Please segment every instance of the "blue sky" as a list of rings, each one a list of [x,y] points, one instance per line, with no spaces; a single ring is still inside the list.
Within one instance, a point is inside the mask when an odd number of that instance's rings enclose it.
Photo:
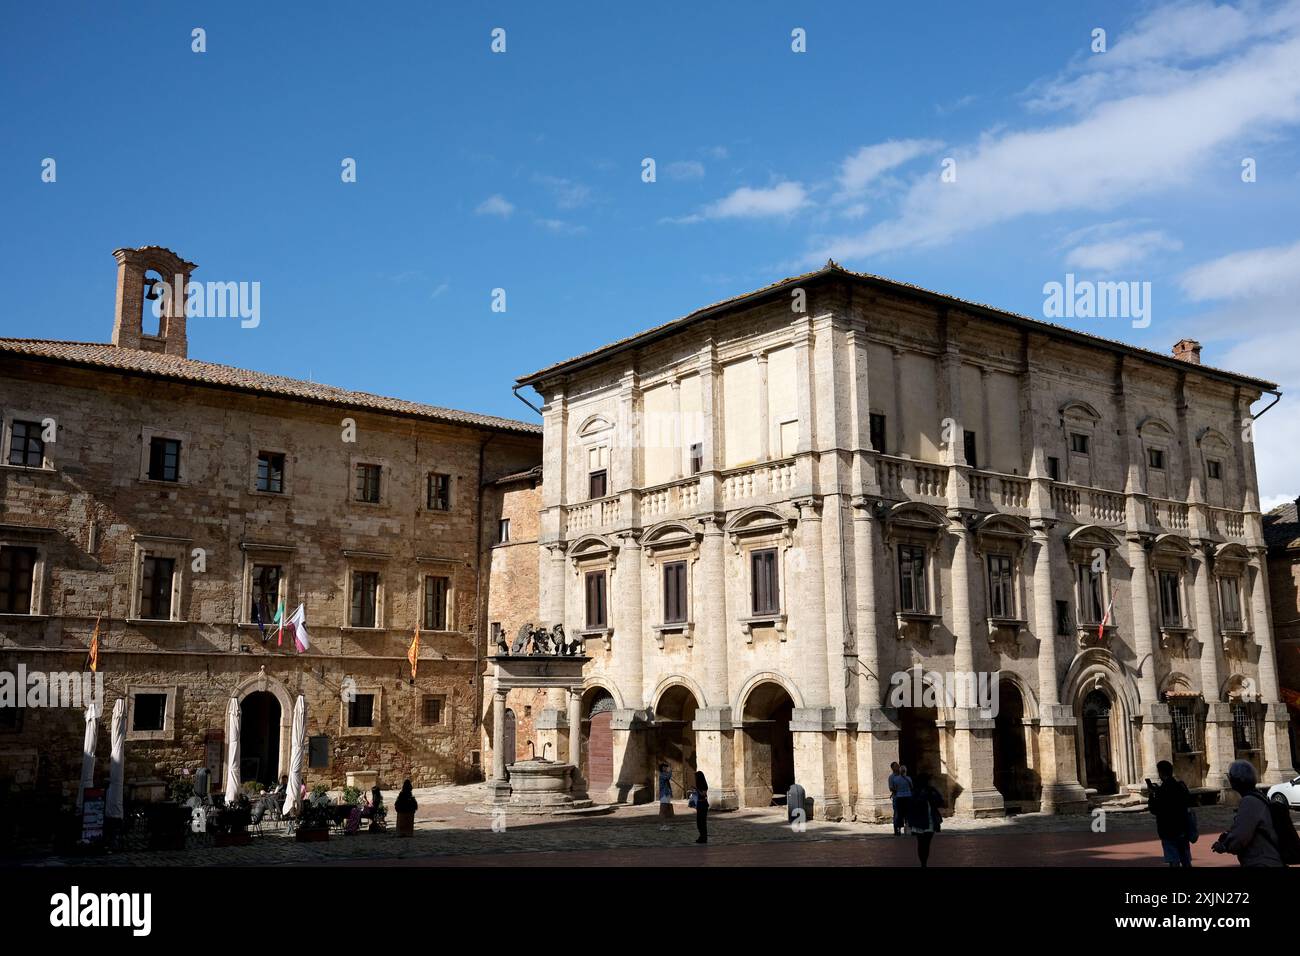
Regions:
[[[1117,318],[1066,323],[1163,351],[1184,335],[1202,339],[1207,362],[1299,385],[1300,193],[1300,3],[1242,3],[927,4],[750,2],[742,4],[467,3],[364,5],[74,3],[10,6],[0,44],[0,272],[7,294],[0,335],[106,341],[111,330],[115,247],[158,243],[200,264],[195,280],[260,282],[262,324],[250,330],[232,318],[190,321],[190,356],[444,405],[528,418],[509,390],[515,376],[836,257],[842,264],[1041,317],[1044,283],[1077,277],[1152,283],[1150,327]],[[1258,424],[1264,504],[1300,493],[1300,395],[1287,397]],[[357,182],[340,181],[343,158],[357,160]],[[506,30],[506,53],[491,53],[491,30]],[[506,313],[490,310],[492,289],[506,289]],[[207,52],[191,52],[193,28],[206,30]],[[1091,52],[1093,29],[1106,30],[1106,53]],[[807,53],[791,51],[793,29],[805,29]],[[44,158],[56,160],[57,181],[41,182]],[[656,182],[642,182],[643,158],[655,158]],[[956,161],[957,181],[941,182],[943,159]],[[1244,158],[1255,160],[1256,181],[1242,182]]]

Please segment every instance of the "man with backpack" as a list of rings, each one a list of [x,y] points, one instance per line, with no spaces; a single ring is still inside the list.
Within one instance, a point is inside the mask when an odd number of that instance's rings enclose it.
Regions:
[[[1257,779],[1254,767],[1246,760],[1233,761],[1228,770],[1229,785],[1242,797],[1230,831],[1221,835],[1211,848],[1215,852],[1236,854],[1241,866],[1264,867],[1282,867],[1300,861],[1300,840],[1289,817],[1289,808],[1283,804],[1273,805],[1256,789]]]
[[[1161,783],[1155,784],[1147,778],[1148,796],[1148,811],[1156,817],[1157,832],[1162,844],[1164,861],[1172,867],[1188,867],[1192,865],[1190,844],[1195,841],[1195,814],[1191,808],[1192,798],[1186,785],[1174,776],[1174,768],[1169,761],[1161,760],[1156,764]]]

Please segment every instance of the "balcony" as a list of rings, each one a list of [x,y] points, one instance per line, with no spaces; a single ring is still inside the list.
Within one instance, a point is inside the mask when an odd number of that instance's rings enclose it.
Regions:
[[[621,511],[621,500],[617,495],[569,506],[565,510],[565,536],[572,538],[586,532],[597,530],[615,525],[618,521]]]
[[[899,499],[924,499],[941,500],[946,498],[948,466],[883,455],[879,457],[878,479],[883,497]]]
[[[1069,515],[1082,523],[1103,525],[1117,525],[1125,523],[1127,511],[1127,500],[1124,494],[1089,487],[1053,482],[1051,493],[1053,510],[1059,515]]]

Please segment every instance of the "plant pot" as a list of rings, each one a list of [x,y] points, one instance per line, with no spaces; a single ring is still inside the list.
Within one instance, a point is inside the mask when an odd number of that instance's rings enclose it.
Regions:
[[[413,835],[415,812],[408,812],[396,811],[396,832],[399,837],[412,837]]]
[[[329,829],[311,829],[300,827],[295,831],[295,839],[299,842],[324,842],[329,840]]]

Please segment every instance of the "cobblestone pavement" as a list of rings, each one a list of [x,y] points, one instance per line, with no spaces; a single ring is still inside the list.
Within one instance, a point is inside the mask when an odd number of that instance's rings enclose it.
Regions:
[[[487,793],[481,785],[416,790],[420,804],[414,837],[402,840],[392,831],[346,837],[334,833],[326,843],[300,843],[280,832],[269,832],[243,847],[212,847],[204,837],[195,836],[185,851],[140,851],[89,857],[28,857],[19,863],[46,866],[248,866],[385,862],[406,865],[613,865],[625,866],[726,865],[916,865],[914,839],[894,836],[890,825],[809,820],[805,832],[796,833],[786,823],[782,807],[710,814],[710,845],[696,847],[693,815],[681,802],[668,829],[661,829],[655,805],[621,808],[607,816],[575,818],[507,817],[504,832],[492,831],[492,817],[466,812],[465,805],[481,801]],[[1152,817],[1141,808],[1107,811],[1104,832],[1093,832],[1093,817],[1032,814],[977,820],[949,819],[936,840],[932,864],[997,866],[1162,865]],[[1198,809],[1203,839],[1193,848],[1196,865],[1235,865],[1235,859],[1211,853],[1208,845],[1230,822],[1233,810],[1224,806]]]

